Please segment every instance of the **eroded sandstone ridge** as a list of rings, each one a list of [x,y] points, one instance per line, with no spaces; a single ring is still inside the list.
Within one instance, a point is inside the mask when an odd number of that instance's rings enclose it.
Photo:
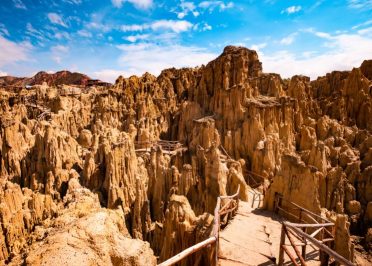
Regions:
[[[45,84],[15,91],[9,88],[1,90],[0,169],[0,264],[8,263],[32,265],[49,264],[48,255],[60,261],[75,254],[76,265],[95,263],[101,265],[153,265],[170,257],[210,235],[217,195],[233,194],[240,184],[240,198],[247,201],[250,196],[247,172],[254,172],[267,178],[265,184],[261,189],[266,192],[265,206],[272,210],[275,193],[280,193],[285,197],[317,213],[323,213],[334,218],[343,233],[335,248],[345,256],[351,258],[354,252],[347,230],[359,237],[358,243],[368,251],[372,245],[372,61],[365,61],[360,68],[342,72],[336,71],[312,81],[307,77],[299,76],[283,80],[278,74],[264,74],[256,52],[245,48],[228,46],[217,59],[200,68],[166,69],[157,77],[146,73],[142,77],[118,78],[114,86],[108,87],[92,86],[56,87]],[[205,250],[183,261],[182,265],[207,264],[213,251]]]

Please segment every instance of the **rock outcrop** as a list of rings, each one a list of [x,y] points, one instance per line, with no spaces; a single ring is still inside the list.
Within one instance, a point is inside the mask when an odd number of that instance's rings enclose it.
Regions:
[[[35,265],[66,264],[67,257],[70,265],[156,265],[156,259],[150,247],[149,243],[136,239],[132,239],[125,226],[124,213],[121,209],[110,210],[101,208],[99,201],[97,196],[87,189],[81,187],[77,179],[74,178],[69,181],[67,194],[64,198],[64,208],[60,210],[56,219],[49,221],[44,221],[44,223],[48,223],[48,227],[37,226],[28,239],[34,244],[26,248],[26,254],[22,257],[15,257],[9,265]]]
[[[324,213],[329,217],[341,215],[344,219],[339,218],[340,238],[339,252],[352,259],[354,250],[349,242],[349,233],[366,237],[366,249],[370,246],[370,229],[372,225],[372,96],[371,61],[366,60],[361,66],[350,71],[336,71],[312,81],[308,77],[296,76],[284,80],[277,74],[264,73],[256,52],[245,48],[228,46],[219,57],[206,65],[196,68],[166,69],[157,77],[147,73],[140,77],[119,77],[114,86],[91,86],[75,91],[63,91],[55,85],[68,84],[90,85],[85,76],[60,71],[54,76],[40,72],[31,84],[48,83],[25,90],[9,88],[18,86],[24,81],[3,77],[0,92],[0,182],[0,262],[7,263],[46,264],[52,256],[62,261],[64,257],[76,254],[76,263],[86,264],[92,261],[100,265],[133,263],[139,265],[150,265],[156,263],[146,240],[156,255],[162,261],[209,235],[217,196],[233,194],[240,184],[240,199],[248,200],[251,181],[248,173],[253,172],[266,180],[258,189],[266,193],[265,206],[272,210],[276,193],[319,214]],[[206,263],[211,253],[207,250],[187,259],[184,264]],[[86,247],[87,253],[81,251],[80,246]],[[73,197],[83,197],[83,203]]]

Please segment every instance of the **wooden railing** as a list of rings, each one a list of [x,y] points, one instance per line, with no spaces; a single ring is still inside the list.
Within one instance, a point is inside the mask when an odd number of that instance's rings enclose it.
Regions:
[[[36,117],[36,120],[40,121],[41,120],[49,120],[51,117],[51,109],[44,106],[40,102],[39,105],[37,101],[35,98],[31,97],[26,97],[25,100],[24,104],[28,107],[29,107],[35,110],[39,113]]]
[[[290,220],[293,220],[294,222],[305,223],[332,223],[329,220],[308,210],[297,204],[288,200],[284,199],[282,195],[278,193],[276,193],[275,198],[275,204],[274,208],[275,212],[280,214]]]
[[[227,221],[229,217],[235,213],[238,208],[239,200],[240,187],[239,185],[237,191],[234,195],[228,196],[218,196],[216,206],[214,212],[214,217],[213,228],[210,237],[205,240],[194,245],[184,250],[180,253],[159,264],[158,266],[168,266],[173,265],[196,252],[211,245],[211,244],[215,244],[215,257],[214,259],[215,265],[218,265],[219,240],[219,235],[221,223],[221,220]],[[221,207],[222,200],[227,201]]]
[[[277,265],[282,266],[284,262],[284,253],[286,253],[293,264],[297,266],[299,261],[301,265],[306,265],[306,251],[307,245],[311,245],[319,250],[319,256],[321,261],[321,265],[329,265],[330,261],[330,256],[334,262],[335,261],[343,265],[353,266],[354,264],[332,250],[334,244],[335,232],[335,227],[334,223],[325,218],[310,211],[290,201],[284,199],[280,194],[275,194],[275,211],[288,218],[297,220],[299,223],[283,222],[282,225],[282,229],[280,243],[279,264]],[[291,253],[289,246],[293,248],[295,255]],[[286,237],[289,241],[289,245],[286,245]],[[301,247],[301,253],[298,247]]]
[[[171,152],[179,149],[183,147],[183,146],[180,142],[176,141],[159,140],[157,141],[135,141],[135,147],[136,151],[149,151],[152,147],[159,146],[161,147],[163,151]]]
[[[247,183],[250,187],[255,188],[259,187],[259,186],[263,185],[265,178],[265,177],[254,172],[250,171],[246,169],[244,169],[244,175]]]
[[[261,203],[262,203],[264,199],[264,195],[261,193],[252,188],[253,189],[248,190],[248,192],[252,194],[252,203],[251,207],[253,210],[255,202],[258,202],[258,206],[257,206],[258,208],[261,207]]]

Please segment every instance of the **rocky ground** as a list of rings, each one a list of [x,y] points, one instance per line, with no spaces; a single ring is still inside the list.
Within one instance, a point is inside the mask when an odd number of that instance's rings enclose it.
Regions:
[[[203,67],[165,70],[158,77],[146,73],[141,77],[119,78],[113,86],[95,82],[89,87],[86,75],[81,81],[68,73],[46,78],[47,85],[36,85],[44,78],[40,75],[32,88],[23,89],[18,86],[21,81],[3,77],[3,88],[0,90],[0,264],[48,265],[52,257],[59,264],[91,265],[153,265],[204,239],[210,234],[217,195],[234,194],[239,184],[241,186],[240,199],[248,200],[247,170],[266,176],[265,208],[272,209],[275,192],[317,213],[336,219],[337,213],[340,221],[338,224],[345,232],[340,237],[342,245],[335,248],[347,258],[363,257],[368,260],[372,250],[372,61],[364,61],[361,66],[350,71],[336,71],[310,82],[309,77],[297,76],[284,80],[277,74],[264,74],[256,52],[240,47],[227,47],[218,58]],[[213,251],[208,249],[183,261],[182,265],[207,264]],[[164,151],[167,147],[156,144],[157,139],[177,141],[184,147],[171,152]],[[349,241],[349,229],[357,248]],[[75,84],[74,87],[59,87],[64,83]],[[8,80],[19,82],[13,87]]]

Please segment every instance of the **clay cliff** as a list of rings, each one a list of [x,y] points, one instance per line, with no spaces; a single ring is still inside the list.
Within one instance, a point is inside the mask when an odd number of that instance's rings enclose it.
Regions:
[[[82,86],[93,85],[97,85],[104,82],[97,80],[93,80],[85,74],[63,70],[64,71],[60,71],[53,73],[49,73],[42,71],[39,72],[32,77],[24,77],[22,78],[18,77],[6,76],[0,77],[0,86],[18,87],[38,85],[42,85],[45,81],[45,83],[50,86],[67,85],[78,85]]]
[[[68,80],[75,84],[75,77],[45,79],[43,73],[38,76],[50,84],[16,92],[7,87],[1,90],[0,169],[1,174],[0,203],[0,263],[48,264],[48,256],[60,260],[72,253],[76,254],[76,263],[86,264],[92,261],[99,265],[150,265],[168,258],[197,242],[208,237],[212,227],[213,213],[217,196],[233,194],[240,184],[240,200],[248,200],[250,180],[246,172],[254,172],[265,178],[265,184],[258,189],[266,193],[265,207],[272,210],[276,193],[313,211],[336,220],[344,234],[338,251],[352,259],[354,246],[349,242],[349,232],[357,237],[357,243],[367,251],[372,247],[372,133],[372,61],[364,61],[360,68],[342,72],[336,71],[312,81],[308,77],[296,76],[290,79],[283,79],[277,74],[264,73],[256,52],[245,48],[228,46],[219,57],[206,65],[196,68],[166,69],[157,77],[147,73],[140,77],[119,77],[114,85],[108,88],[96,86],[78,93],[60,93],[55,86]],[[182,261],[182,265],[204,265],[210,262],[211,250],[207,249]],[[86,254],[78,248],[82,246],[87,247]]]

